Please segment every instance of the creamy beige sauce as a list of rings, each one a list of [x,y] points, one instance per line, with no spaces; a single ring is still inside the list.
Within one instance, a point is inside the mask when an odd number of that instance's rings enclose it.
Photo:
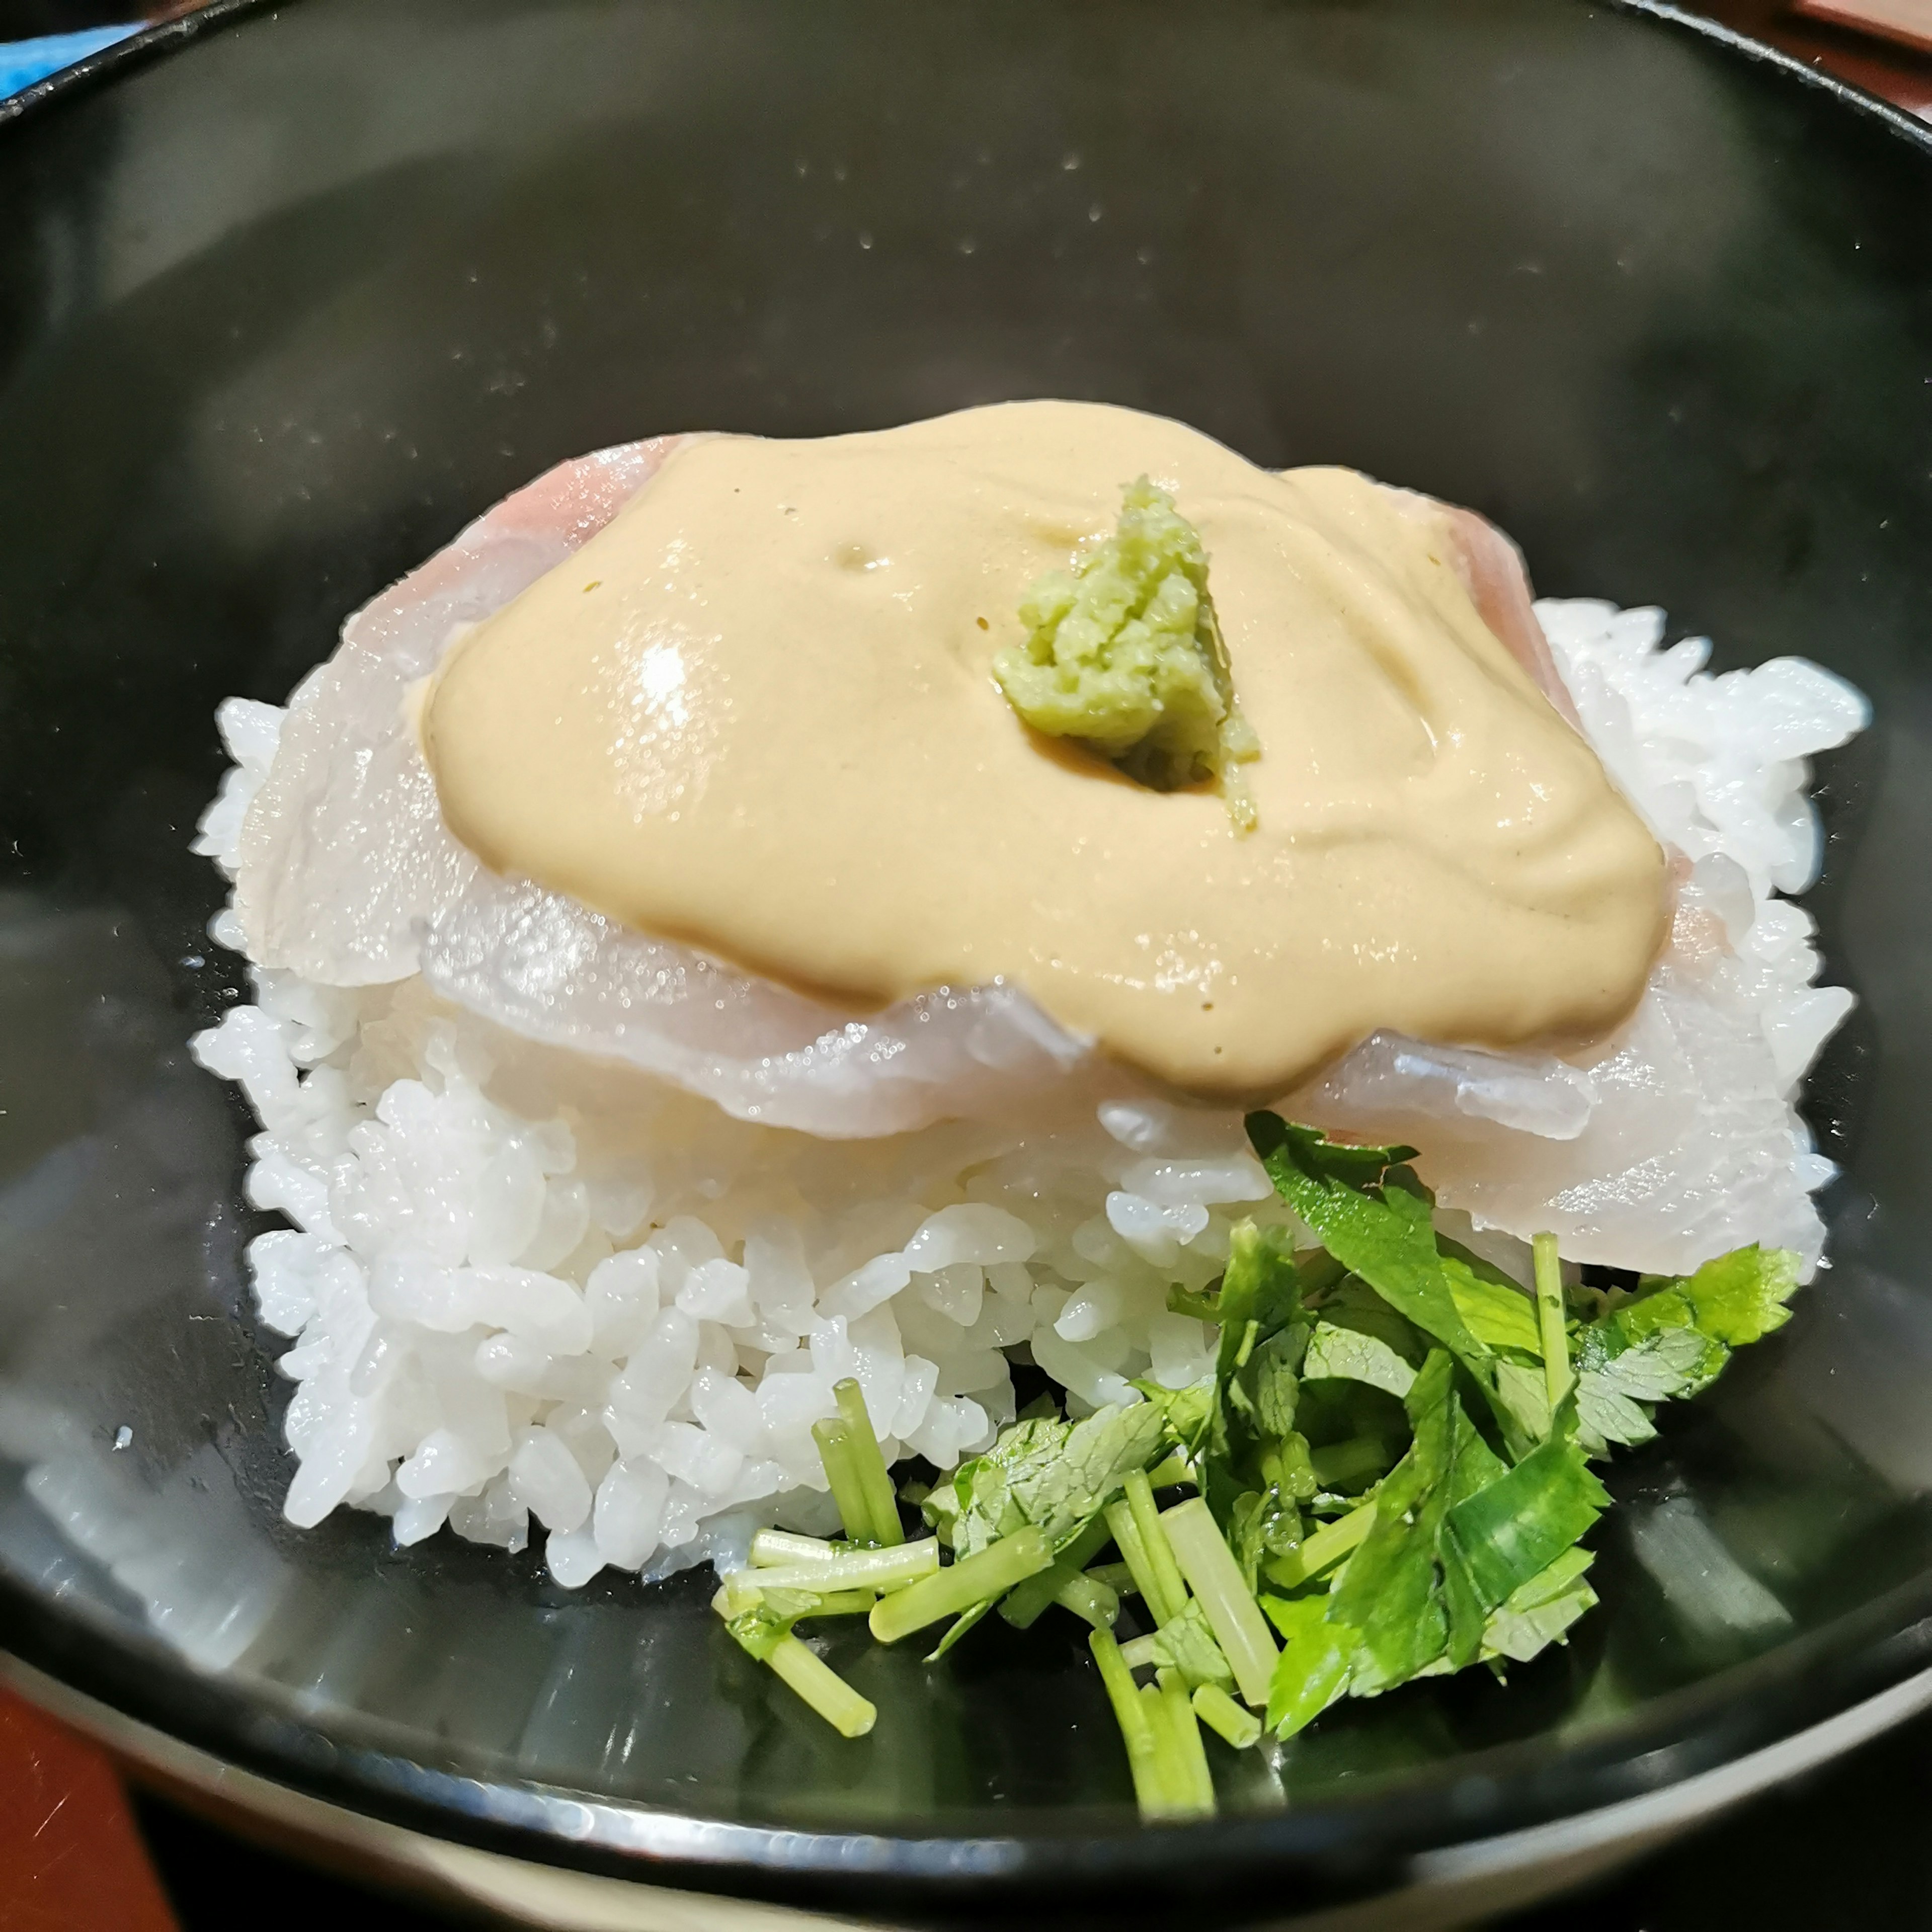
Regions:
[[[1340,469],[1267,472],[1181,424],[1100,405],[1041,402],[991,406],[882,432],[796,442],[725,436],[687,443],[599,535],[454,649],[428,696],[422,736],[450,829],[490,867],[568,894],[618,920],[860,1010],[940,986],[1017,981],[1053,1018],[1164,1083],[1216,1100],[1274,1097],[1380,1026],[1441,1042],[1502,1046],[1598,1034],[1634,1006],[1666,928],[1666,867],[1658,847],[1598,761],[1478,616],[1456,571],[1449,513]],[[1246,772],[1260,823],[1238,836],[1217,795],[1156,793],[1019,722],[989,674],[994,652],[1022,635],[1016,605],[1030,582],[1114,526],[1124,483],[1147,472],[1202,532],[1238,696],[1264,749]]]

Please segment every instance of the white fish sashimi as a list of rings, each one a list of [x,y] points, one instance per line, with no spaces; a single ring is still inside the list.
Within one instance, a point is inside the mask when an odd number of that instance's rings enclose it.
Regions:
[[[1664,615],[1587,600],[1544,601],[1535,612],[1593,746],[1666,845],[1686,860],[1671,939],[1634,1016],[1592,1063],[1469,1052],[1377,1035],[1288,1104],[1299,1116],[1351,1138],[1408,1142],[1424,1150],[1419,1167],[1444,1205],[1520,1238],[1553,1231],[1567,1258],[1658,1273],[1685,1272],[1716,1254],[1753,1241],[1796,1250],[1808,1276],[1822,1256],[1825,1232],[1810,1196],[1835,1171],[1813,1148],[1792,1103],[1806,1070],[1854,1002],[1846,988],[1814,985],[1820,967],[1809,916],[1773,894],[1802,890],[1814,881],[1822,847],[1806,789],[1810,755],[1844,743],[1870,722],[1863,695],[1814,664],[1789,658],[1714,677],[1706,674],[1708,642],[1694,639],[1663,650]]]
[[[1052,1024],[1018,989],[1002,985],[926,993],[875,1018],[858,1018],[763,979],[734,971],[684,946],[634,932],[528,881],[499,879],[479,869],[430,922],[420,954],[424,979],[445,997],[534,1040],[622,1061],[710,1098],[736,1117],[837,1138],[908,1132],[947,1116],[1011,1117],[1034,1102],[1064,1104],[1077,1070],[1098,1099],[1131,1084],[1105,1069],[1086,1043]]]
[[[350,618],[338,651],[303,680],[292,698],[272,765],[247,811],[237,856],[236,911],[257,964],[293,970],[310,980],[343,986],[392,982],[415,972],[422,931],[475,876],[478,862],[443,828],[433,780],[403,713],[409,687],[432,671],[454,638],[502,608],[599,530],[659,466],[670,439],[614,448],[550,471],[465,530],[450,546]]]
[[[621,446],[556,468],[472,525],[446,550],[350,620],[338,653],[302,682],[276,734],[268,706],[228,720],[240,765],[205,823],[202,846],[235,873],[240,934],[256,962],[331,988],[385,984],[418,974],[436,994],[529,1040],[638,1069],[707,1098],[736,1118],[835,1139],[902,1134],[949,1118],[1036,1124],[1114,1099],[1145,1103],[1144,1089],[1009,986],[939,990],[859,1018],[611,921],[528,881],[493,876],[448,834],[405,707],[406,694],[466,628],[490,616],[594,534],[655,473],[675,438]],[[1772,895],[1809,884],[1820,854],[1805,759],[1861,729],[1868,712],[1856,691],[1795,658],[1712,679],[1701,641],[1661,650],[1661,614],[1585,602],[1536,605],[1508,539],[1466,516],[1466,578],[1486,619],[1581,729],[1664,843],[1690,861],[1672,942],[1634,1019],[1591,1064],[1375,1036],[1284,1105],[1299,1117],[1353,1138],[1412,1142],[1444,1206],[1517,1237],[1552,1228],[1571,1258],[1672,1272],[1754,1239],[1793,1247],[1814,1265],[1823,1234],[1809,1194],[1832,1170],[1810,1149],[1790,1099],[1810,1060],[1851,1004],[1843,989],[1819,987],[1808,920]]]
[[[1133,1086],[1010,986],[934,992],[862,1019],[722,965],[682,946],[622,929],[566,897],[487,872],[444,827],[432,778],[405,712],[408,692],[466,629],[492,614],[586,542],[647,482],[677,438],[618,446],[557,467],[478,520],[435,558],[350,618],[337,653],[304,680],[292,698],[264,778],[245,765],[204,827],[205,849],[223,856],[240,791],[255,784],[233,858],[236,914],[252,959],[321,984],[344,987],[389,983],[418,972],[444,997],[529,1038],[616,1060],[676,1082],[742,1118],[837,1138],[898,1133],[960,1114],[1011,1117],[1049,1099],[1064,1108],[1073,1069],[1082,1067],[1093,1100]]]
[[[1634,1018],[1592,1066],[1457,1052],[1378,1036],[1290,1106],[1298,1115],[1354,1138],[1407,1142],[1424,1150],[1418,1166],[1443,1206],[1524,1239],[1541,1230],[1556,1232],[1565,1258],[1657,1273],[1687,1273],[1713,1256],[1753,1241],[1796,1250],[1808,1274],[1822,1255],[1824,1229],[1810,1197],[1833,1169],[1812,1150],[1789,1100],[1798,1076],[1775,1050],[1748,964],[1714,934],[1708,890],[1695,874],[1681,890],[1673,938]],[[1817,1021],[1804,1064],[1851,1004],[1844,989],[1808,986],[1816,956],[1803,940],[1778,964],[1784,998],[1817,1002]]]

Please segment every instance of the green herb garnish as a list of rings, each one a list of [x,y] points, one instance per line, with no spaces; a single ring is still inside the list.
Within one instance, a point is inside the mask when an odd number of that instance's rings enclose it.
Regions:
[[[1084,1619],[1144,1816],[1184,1820],[1214,1808],[1203,1724],[1232,1749],[1294,1736],[1337,1701],[1484,1663],[1497,1672],[1536,1658],[1596,1604],[1583,1538],[1610,1502],[1589,1461],[1653,1435],[1654,1405],[1708,1387],[1732,1352],[1782,1325],[1796,1281],[1796,1256],[1750,1246],[1714,1259],[1686,1278],[1643,1278],[1635,1292],[1566,1288],[1553,1237],[1538,1237],[1528,1291],[1433,1231],[1432,1200],[1408,1166],[1411,1148],[1346,1147],[1264,1112],[1249,1117],[1249,1135],[1283,1200],[1322,1246],[1297,1250],[1288,1229],[1246,1221],[1234,1228],[1219,1287],[1186,1295],[1184,1312],[1220,1326],[1214,1372],[1183,1390],[1141,1384],[1141,1400],[1069,1420],[1041,1406],[1007,1428],[995,1445],[916,1496],[933,1535],[910,1542],[856,1383],[838,1386],[838,1412],[815,1430],[848,1536],[842,1544],[766,1530],[714,1600],[733,1636],[848,1737],[870,1730],[874,1712],[794,1631],[812,1618],[863,1614],[884,1642],[951,1619],[932,1657],[941,1657],[993,1610],[1023,1629],[1057,1605]],[[1127,1599],[1140,1634],[1116,1636]],[[1197,1492],[1162,1507],[1156,1490]]]

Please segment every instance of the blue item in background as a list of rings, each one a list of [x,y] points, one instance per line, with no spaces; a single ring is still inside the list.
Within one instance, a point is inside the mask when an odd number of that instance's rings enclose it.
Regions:
[[[137,22],[8,43],[0,41],[0,100],[16,92],[48,75],[78,62],[138,32],[142,23]]]

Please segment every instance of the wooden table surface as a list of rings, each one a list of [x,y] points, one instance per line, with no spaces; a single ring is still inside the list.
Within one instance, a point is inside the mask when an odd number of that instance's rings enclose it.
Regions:
[[[127,1798],[112,1767],[100,1752],[10,1694],[0,1690],[0,1932],[176,1932],[176,1922],[135,1827]]]
[[[1932,58],[1893,43],[1803,17],[1786,0],[1704,0],[1704,4],[1688,5],[1685,10],[1704,14],[1882,98],[1922,118],[1932,122]]]

